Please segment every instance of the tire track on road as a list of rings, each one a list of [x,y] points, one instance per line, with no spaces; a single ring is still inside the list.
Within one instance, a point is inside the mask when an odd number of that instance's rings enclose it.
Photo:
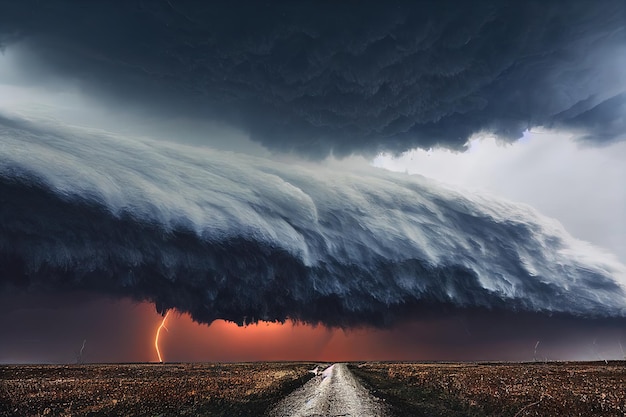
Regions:
[[[334,364],[279,402],[269,414],[270,417],[315,417],[319,416],[330,417],[346,416],[359,417],[386,417],[390,416],[388,408],[381,400],[375,397],[354,377],[345,364]]]

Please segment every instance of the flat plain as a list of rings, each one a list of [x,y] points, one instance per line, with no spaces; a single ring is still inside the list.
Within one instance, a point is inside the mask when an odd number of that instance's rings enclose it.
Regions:
[[[203,364],[0,365],[0,416],[95,416],[116,415],[139,416],[265,416],[291,393],[309,381],[322,387],[323,374],[315,375],[308,371],[318,366],[323,371],[329,364],[306,362],[258,362],[260,363]],[[626,416],[626,361],[608,362],[486,363],[411,363],[383,362],[349,363],[346,369],[394,416]]]
[[[607,363],[603,362],[494,363],[372,363],[352,364],[349,368],[375,396],[383,399],[389,404],[395,416],[508,416],[512,417],[531,416],[626,416],[626,361],[612,361]]]
[[[48,365],[22,365],[0,366],[0,416],[176,416],[180,415],[197,416],[261,416],[280,398],[284,397],[313,376],[308,370],[316,365],[305,363],[264,362],[259,363],[205,364],[158,364]]]

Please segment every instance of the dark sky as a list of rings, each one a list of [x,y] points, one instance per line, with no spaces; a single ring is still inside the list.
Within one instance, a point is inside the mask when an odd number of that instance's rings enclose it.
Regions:
[[[625,80],[623,76],[626,8],[621,0],[594,2],[574,0],[564,7],[562,1],[504,1],[316,2],[279,2],[127,1],[122,5],[103,0],[87,2],[2,1],[0,42],[8,46],[19,44],[24,50],[24,68],[32,78],[63,76],[79,84],[87,92],[111,103],[123,101],[153,111],[215,119],[239,126],[270,149],[322,157],[331,152],[342,156],[353,152],[402,151],[418,146],[462,148],[470,134],[489,129],[508,141],[519,138],[524,130],[538,125],[580,129],[579,138],[595,142],[610,142],[624,137]]]
[[[170,362],[193,361],[311,360],[316,361],[377,360],[381,358],[399,360],[497,360],[520,361],[617,359],[623,357],[622,345],[626,345],[626,330],[620,320],[582,321],[573,317],[557,316],[550,317],[528,314],[496,314],[486,311],[464,311],[442,317],[408,320],[388,328],[370,328],[330,329],[324,326],[311,326],[289,322],[282,324],[262,322],[245,327],[219,320],[210,325],[194,323],[188,315],[170,314],[160,338],[160,349],[164,359]],[[136,303],[126,298],[116,299],[83,293],[2,296],[3,307],[0,322],[3,330],[0,363],[74,363],[85,339],[82,359],[86,362],[153,362],[158,360],[154,345],[154,336],[162,318],[150,303]]]
[[[623,1],[540,1],[302,2],[98,1],[0,1],[0,268],[1,331],[0,362],[70,362],[86,338],[90,361],[154,361],[151,340],[163,312],[176,310],[164,339],[170,360],[353,359],[492,359],[531,360],[538,340],[546,357],[583,359],[620,358],[626,311],[626,268],[620,239],[581,241],[576,217],[563,227],[556,211],[544,216],[541,198],[529,199],[534,207],[464,187],[458,188],[418,175],[394,173],[370,166],[373,157],[398,157],[405,151],[463,152],[475,172],[488,172],[470,145],[491,136],[501,145],[522,142],[531,130],[546,132],[545,144],[558,135],[574,146],[572,153],[531,153],[521,166],[500,166],[503,179],[514,170],[537,173],[535,181],[551,181],[569,160],[584,166],[585,148],[615,155],[626,139],[626,7]],[[591,213],[619,235],[624,226],[623,193],[615,199],[621,169],[612,178],[584,170],[595,191],[586,198],[615,198],[612,208]],[[462,167],[438,156],[434,177],[446,180]],[[575,187],[572,178],[561,178],[559,187]],[[533,183],[513,184],[509,187],[535,188]]]

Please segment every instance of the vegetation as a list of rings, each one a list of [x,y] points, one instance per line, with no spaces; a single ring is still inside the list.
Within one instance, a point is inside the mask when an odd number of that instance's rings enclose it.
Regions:
[[[315,365],[305,363],[242,363],[238,364],[153,364],[42,366],[0,366],[0,416],[33,415],[68,416],[108,416],[112,415],[147,416],[209,415],[214,416],[260,416],[267,412],[269,407],[314,376],[307,371]]]
[[[586,416],[595,415],[623,417],[626,413],[626,362],[573,363],[504,363],[488,364],[482,363],[452,364],[438,363],[426,364],[404,363],[371,363],[351,365],[350,370],[367,385],[376,396],[385,399],[396,416],[501,416],[506,417],[567,415],[572,416]]]

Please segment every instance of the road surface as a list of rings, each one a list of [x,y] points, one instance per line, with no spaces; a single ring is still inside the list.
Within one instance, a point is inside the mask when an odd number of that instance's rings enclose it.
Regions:
[[[367,389],[360,384],[344,364],[334,364],[282,400],[270,413],[271,417],[290,417],[339,416],[368,417],[389,416],[388,409],[381,400],[371,395]]]

